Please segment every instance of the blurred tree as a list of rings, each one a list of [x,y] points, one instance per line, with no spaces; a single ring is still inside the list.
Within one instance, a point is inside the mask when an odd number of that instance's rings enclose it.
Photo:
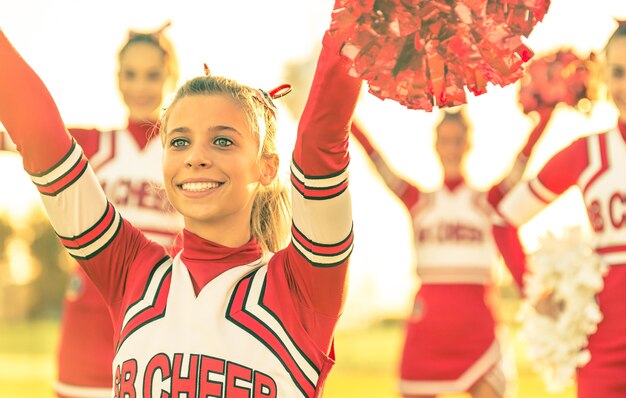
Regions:
[[[71,259],[59,241],[46,216],[38,209],[29,214],[28,223],[31,234],[30,252],[39,269],[38,274],[33,281],[33,285],[37,298],[30,313],[31,317],[59,316],[68,278],[68,270]]]
[[[9,241],[14,232],[14,230],[8,216],[4,214],[0,214],[0,263],[6,259],[6,249]]]

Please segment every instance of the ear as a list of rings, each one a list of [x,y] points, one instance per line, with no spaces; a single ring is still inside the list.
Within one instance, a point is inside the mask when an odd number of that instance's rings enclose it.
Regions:
[[[259,166],[260,170],[260,181],[263,186],[267,186],[271,184],[277,176],[279,165],[279,160],[278,155],[274,154],[272,155],[264,155],[261,157]]]

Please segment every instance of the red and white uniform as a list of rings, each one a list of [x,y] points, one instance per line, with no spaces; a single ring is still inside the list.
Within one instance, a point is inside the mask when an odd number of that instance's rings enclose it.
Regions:
[[[394,172],[355,124],[352,131],[370,157],[387,186],[401,199],[412,219],[416,253],[416,269],[422,284],[416,296],[413,311],[407,322],[406,337],[400,367],[400,393],[408,395],[434,395],[467,391],[480,379],[485,378],[497,391],[504,392],[505,382],[500,366],[500,350],[495,335],[495,319],[486,301],[492,268],[498,257],[498,253],[494,236],[494,224],[501,223],[501,219],[487,201],[487,193],[470,188],[463,180],[447,181],[439,191],[426,193]],[[507,261],[515,280],[520,282],[523,269],[514,267]],[[518,252],[522,248],[516,240]],[[507,259],[508,247],[503,255]]]
[[[521,225],[530,219],[570,187],[575,185],[581,190],[595,237],[595,251],[611,266],[604,280],[605,286],[598,296],[599,306],[604,316],[598,327],[597,332],[590,337],[588,346],[592,360],[578,372],[578,396],[582,398],[600,397],[613,398],[626,396],[626,283],[626,125],[620,123],[617,128],[605,133],[592,135],[577,140],[553,157],[544,167],[535,178],[514,188],[500,203],[498,209],[503,216],[514,225]]]
[[[171,207],[161,186],[162,174],[158,167],[162,158],[162,145],[153,124],[129,121],[128,127],[122,130],[106,131],[70,129],[70,133],[81,146],[109,200],[125,219],[144,232],[148,238],[168,247],[173,245],[176,236],[183,227],[182,218]],[[110,314],[106,305],[96,288],[79,266],[72,275],[64,304],[60,343],[58,353],[58,382],[55,389],[61,397],[110,396],[111,386],[111,365],[114,353],[114,340]]]
[[[53,225],[63,244],[95,283],[110,308],[114,322],[116,354],[113,366],[115,397],[178,395],[185,391],[189,396],[318,397],[332,363],[332,335],[344,302],[348,261],[353,245],[351,209],[347,177],[349,124],[360,89],[360,81],[349,77],[344,66],[324,46],[307,104],[300,122],[292,164],[293,206],[292,243],[267,260],[254,240],[240,248],[229,249],[204,240],[185,231],[183,251],[172,260],[163,246],[153,242],[121,216],[114,205],[108,201],[81,149],[65,130],[55,105],[43,84],[18,55],[4,36],[0,33],[0,59],[6,71],[0,77],[0,118],[23,156],[25,168],[38,188]],[[36,117],[32,117],[31,107],[37,109]]]
[[[167,247],[172,246],[177,235],[183,227],[182,218],[170,205],[162,188],[162,173],[158,166],[162,161],[162,145],[153,123],[129,121],[126,129],[103,131],[92,129],[69,129],[70,133],[81,146],[108,198],[125,219],[144,232],[147,237]],[[114,354],[114,339],[110,313],[99,292],[80,267],[76,267],[71,274],[64,302],[60,338],[57,355],[58,379],[55,389],[59,397],[109,397],[112,385],[111,378],[111,365]],[[14,146],[7,134],[3,132],[0,136],[0,149],[15,150]]]

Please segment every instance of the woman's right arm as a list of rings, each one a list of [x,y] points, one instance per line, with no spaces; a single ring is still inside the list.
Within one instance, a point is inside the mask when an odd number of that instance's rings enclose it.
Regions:
[[[42,81],[23,59],[0,30],[0,64],[2,68],[0,75],[0,119],[23,158],[23,165],[39,191],[52,225],[68,252],[78,260],[108,300],[114,299],[123,289],[127,267],[136,256],[139,248],[145,244],[145,238],[122,219],[119,214],[107,200],[81,149],[68,133],[62,121],[55,103]]]
[[[589,164],[588,159],[587,138],[581,138],[559,152],[547,162],[537,176],[527,181],[520,182],[500,199],[492,204],[508,223],[517,227],[527,222],[548,205],[556,199],[570,187],[577,184],[578,179]]]
[[[403,203],[409,210],[416,204],[420,197],[420,192],[417,187],[398,175],[386,161],[372,143],[358,121],[354,121],[351,127],[351,134],[357,140],[364,150],[376,168],[379,174],[387,186]]]

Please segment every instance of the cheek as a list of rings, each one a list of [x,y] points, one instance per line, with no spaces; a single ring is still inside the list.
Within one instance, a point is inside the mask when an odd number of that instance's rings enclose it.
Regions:
[[[162,162],[163,176],[165,185],[168,185],[172,178],[175,174],[177,169],[177,158],[170,152],[164,149],[164,153],[162,158]]]
[[[128,94],[129,88],[127,83],[123,81],[120,81],[119,86],[119,90],[122,95],[122,96],[126,98]]]
[[[165,85],[165,81],[162,79],[158,80],[151,80],[147,86],[149,89],[152,95],[156,97],[161,97],[163,94]]]

